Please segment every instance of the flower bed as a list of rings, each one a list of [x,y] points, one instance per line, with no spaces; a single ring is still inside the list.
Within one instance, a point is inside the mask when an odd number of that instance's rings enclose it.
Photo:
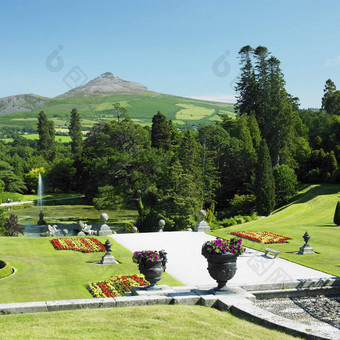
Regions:
[[[125,296],[125,292],[130,292],[132,287],[143,286],[148,286],[149,282],[144,279],[144,275],[121,275],[113,277],[108,280],[106,280],[94,283],[89,283],[87,287],[90,292],[94,298],[117,297],[121,296]]]
[[[263,231],[238,231],[236,232],[231,232],[230,234],[238,236],[249,240],[266,244],[279,243],[287,243],[287,239],[288,240],[292,238],[281,235],[269,232]]]
[[[96,252],[105,252],[106,250],[103,244],[96,239],[94,238],[89,237],[86,237],[82,238],[62,238],[52,239],[51,242],[55,249],[58,250],[70,250],[77,251],[85,253]]]

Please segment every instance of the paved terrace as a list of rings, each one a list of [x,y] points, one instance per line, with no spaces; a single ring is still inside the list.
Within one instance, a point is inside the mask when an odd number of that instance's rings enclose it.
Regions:
[[[216,238],[203,232],[185,232],[164,232],[125,234],[115,234],[111,237],[120,244],[131,251],[142,250],[159,250],[164,249],[168,254],[167,272],[172,276],[184,284],[190,286],[216,286],[216,281],[211,278],[207,270],[207,261],[201,254],[201,250],[202,244],[206,241]],[[324,280],[333,276],[280,258],[265,257],[264,253],[251,249],[247,249],[245,253],[240,256],[237,261],[237,271],[235,276],[229,281],[228,286],[234,286],[258,284],[278,283],[286,281],[324,278]]]

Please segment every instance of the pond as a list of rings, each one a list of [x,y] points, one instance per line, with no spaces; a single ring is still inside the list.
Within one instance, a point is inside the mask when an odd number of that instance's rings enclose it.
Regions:
[[[38,237],[47,236],[48,229],[48,225],[38,225],[29,223],[24,226],[24,236],[27,237]],[[77,236],[78,232],[80,231],[79,226],[78,224],[64,224],[58,223],[56,228],[60,231],[56,234],[57,237],[64,236],[63,230],[66,229],[68,230],[67,236]],[[102,224],[103,223],[92,223],[92,228],[90,229],[97,231],[99,231]],[[118,227],[115,225],[111,223],[106,223],[110,228],[113,232],[118,231]]]

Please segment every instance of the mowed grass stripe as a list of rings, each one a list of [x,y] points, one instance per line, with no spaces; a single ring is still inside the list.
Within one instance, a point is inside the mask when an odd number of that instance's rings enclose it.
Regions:
[[[280,257],[336,276],[340,276],[340,227],[336,227],[333,222],[334,213],[340,189],[340,184],[324,184],[311,186],[304,191],[295,202],[275,212],[270,216],[263,218],[244,224],[217,230],[210,234],[226,238],[231,238],[230,232],[243,230],[268,231],[293,238],[288,243],[280,244],[271,244],[270,247],[274,249],[280,250]],[[301,255],[295,254],[304,243],[303,236],[306,231],[312,236],[309,243],[318,254],[308,255]],[[248,240],[244,240],[245,246],[251,248],[263,251],[266,245]]]

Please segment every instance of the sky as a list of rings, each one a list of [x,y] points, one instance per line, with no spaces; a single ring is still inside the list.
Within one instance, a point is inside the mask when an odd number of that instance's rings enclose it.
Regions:
[[[275,0],[102,0],[60,0],[56,1],[40,0],[0,0],[0,19],[0,97],[28,93],[49,97],[54,97],[85,83],[105,72],[111,72],[123,79],[141,83],[154,91],[175,95],[220,101],[235,102],[234,86],[240,70],[238,53],[242,46],[249,45],[255,48],[260,45],[267,47],[271,54],[280,60],[288,92],[294,96],[299,97],[302,108],[320,108],[325,81],[330,78],[340,89],[340,0]]]

